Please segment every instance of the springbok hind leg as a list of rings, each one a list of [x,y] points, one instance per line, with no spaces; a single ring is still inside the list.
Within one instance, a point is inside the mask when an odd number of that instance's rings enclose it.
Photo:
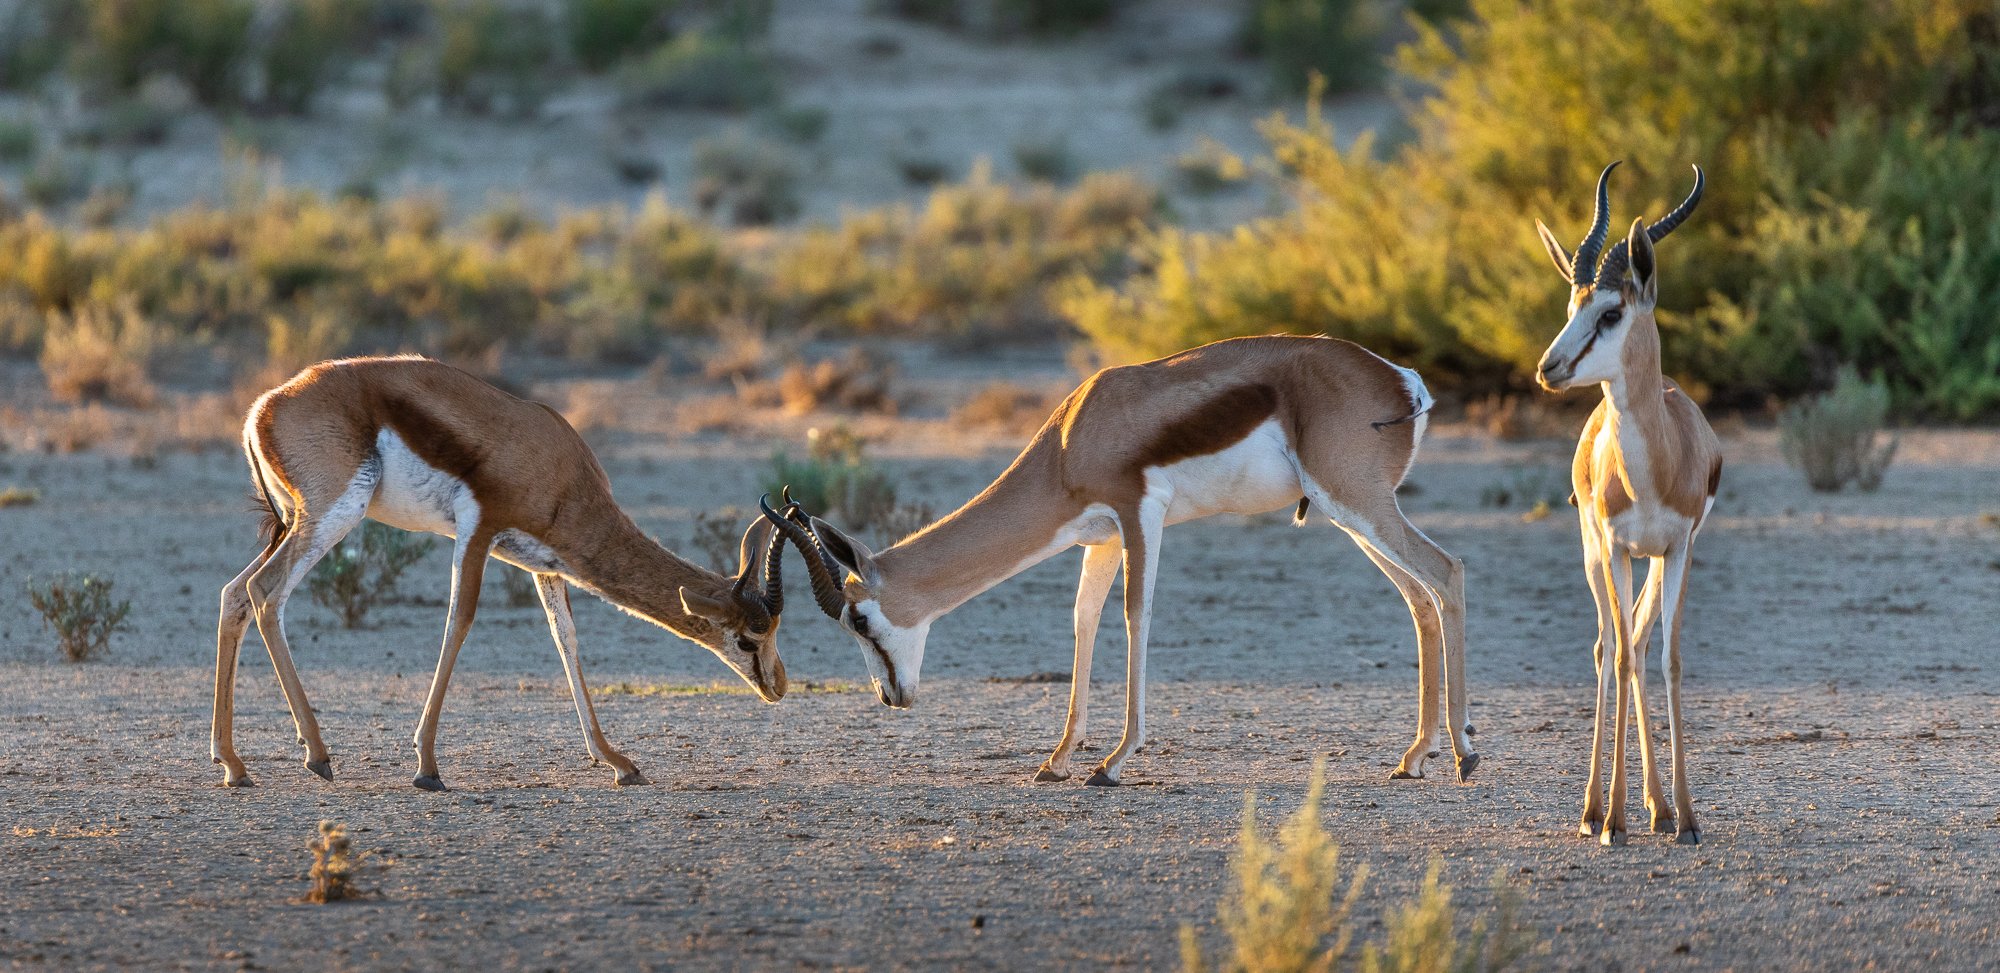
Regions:
[[[253,782],[233,746],[233,693],[241,644],[254,613],[248,590],[249,579],[267,562],[282,538],[281,533],[241,572],[221,589],[211,733],[211,757],[213,762],[224,767],[226,786],[239,787],[252,786]]]
[[[1052,755],[1039,768],[1034,779],[1038,782],[1066,781],[1071,775],[1069,761],[1086,732],[1089,688],[1094,645],[1105,601],[1118,572],[1122,548],[1120,542],[1113,541],[1086,547],[1074,612],[1075,651],[1068,712],[1063,733]]]
[[[1149,495],[1141,500],[1136,511],[1121,515],[1121,532],[1124,549],[1125,607],[1128,644],[1125,727],[1119,743],[1085,782],[1092,786],[1114,786],[1120,783],[1120,770],[1125,759],[1143,745],[1145,737],[1145,675],[1150,616],[1165,515],[1165,502]]]
[[[1411,614],[1417,632],[1420,682],[1419,725],[1415,740],[1391,775],[1391,779],[1415,779],[1423,777],[1424,760],[1435,756],[1435,737],[1439,722],[1443,666],[1442,631],[1438,613],[1428,590],[1412,576],[1397,566],[1360,535],[1354,535],[1357,545],[1394,585],[1402,596]]]

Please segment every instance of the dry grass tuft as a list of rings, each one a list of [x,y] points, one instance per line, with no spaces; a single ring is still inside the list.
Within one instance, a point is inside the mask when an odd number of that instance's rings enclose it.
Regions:
[[[789,415],[801,416],[823,411],[874,412],[893,415],[898,411],[898,403],[891,390],[895,371],[892,363],[874,361],[858,348],[852,348],[840,359],[823,359],[812,363],[792,362],[776,379],[768,381],[738,381],[737,398],[742,405],[757,408],[780,407]]]
[[[112,581],[92,574],[75,574],[64,572],[38,584],[31,578],[26,587],[31,605],[41,614],[46,625],[58,634],[58,646],[64,659],[71,662],[87,662],[107,650],[110,637],[124,627],[130,608],[130,601],[113,602],[111,598]]]
[[[737,569],[736,560],[739,553],[739,526],[748,514],[737,507],[729,506],[713,512],[698,512],[695,516],[691,544],[702,552],[712,570],[725,575],[733,575]]]
[[[59,311],[49,312],[39,361],[51,393],[62,402],[101,402],[142,408],[152,406],[158,394],[147,373],[155,347],[154,329],[129,299],[113,307],[98,303],[86,304],[67,314]]]
[[[8,487],[0,490],[0,509],[32,506],[40,500],[40,492],[33,489],[21,487]]]
[[[1043,390],[1030,389],[1010,382],[996,381],[982,387],[951,413],[951,422],[956,426],[967,428],[996,428],[1012,432],[1032,432],[1040,427],[1060,399],[1059,395]]]
[[[369,894],[354,882],[360,861],[367,856],[353,853],[345,824],[323,819],[317,826],[317,837],[309,841],[307,847],[315,859],[310,871],[311,887],[302,901],[314,904],[320,904],[357,899]]]

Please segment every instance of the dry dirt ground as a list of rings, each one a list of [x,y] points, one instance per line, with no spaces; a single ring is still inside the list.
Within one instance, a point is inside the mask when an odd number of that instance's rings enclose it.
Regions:
[[[348,632],[301,598],[291,616],[296,655],[336,760],[332,783],[304,771],[275,682],[253,640],[239,682],[238,745],[260,786],[227,791],[206,755],[216,590],[256,549],[241,459],[225,451],[164,457],[150,470],[98,455],[0,455],[0,482],[40,488],[40,503],[0,513],[0,963],[26,969],[939,969],[1169,968],[1181,922],[1211,923],[1248,790],[1274,815],[1296,807],[1314,757],[1328,757],[1327,818],[1348,862],[1372,869],[1362,938],[1438,857],[1468,912],[1484,911],[1495,871],[1519,888],[1552,968],[1586,970],[2000,969],[2000,670],[1992,634],[2000,585],[2000,437],[1991,432],[1915,433],[1878,495],[1813,496],[1777,459],[1768,432],[1733,433],[1723,495],[1697,553],[1686,644],[1692,775],[1706,842],[1692,849],[1648,833],[1610,850],[1575,835],[1587,746],[1592,617],[1568,507],[1536,523],[1480,500],[1492,490],[1559,495],[1564,444],[1504,445],[1445,428],[1426,446],[1407,505],[1419,525],[1467,561],[1471,610],[1469,667],[1482,764],[1473,782],[1386,779],[1415,722],[1415,676],[1410,622],[1387,582],[1330,526],[1293,529],[1282,516],[1200,522],[1169,532],[1153,656],[1152,745],[1128,764],[1125,788],[1029,782],[1062,723],[1066,685],[1023,678],[1067,669],[1074,552],[1024,573],[936,624],[917,708],[891,712],[865,692],[797,693],[773,707],[729,693],[601,698],[606,729],[655,783],[625,790],[588,764],[541,615],[489,595],[452,687],[438,747],[449,794],[413,790],[409,739],[439,640],[446,559],[434,552],[369,628]],[[692,513],[755,498],[771,437],[615,441],[608,466],[623,502],[670,544],[686,539]],[[132,627],[101,663],[62,665],[19,592],[27,577],[65,568],[109,573],[134,606]],[[578,602],[587,674],[594,684],[707,685],[727,674],[708,654],[594,602]],[[883,458],[912,495],[944,507],[968,497],[1009,458],[994,440],[921,430]],[[344,820],[373,859],[373,899],[305,906],[306,841],[321,818]],[[858,652],[797,589],[783,639],[794,680],[863,680]],[[1117,714],[1123,639],[1109,635],[1097,669],[1098,714]],[[1108,746],[1119,726],[1101,718],[1091,742]]]

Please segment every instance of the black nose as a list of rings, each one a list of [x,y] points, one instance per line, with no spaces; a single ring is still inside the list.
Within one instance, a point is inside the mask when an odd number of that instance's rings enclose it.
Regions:
[[[1573,369],[1566,363],[1556,361],[1549,359],[1544,359],[1538,369],[1537,379],[1543,386],[1552,388],[1566,380],[1571,376]]]

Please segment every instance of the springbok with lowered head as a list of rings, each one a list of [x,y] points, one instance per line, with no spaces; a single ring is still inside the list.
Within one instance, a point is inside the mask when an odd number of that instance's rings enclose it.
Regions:
[[[1152,362],[1102,370],[1065,398],[1007,470],[975,498],[928,528],[878,553],[820,519],[767,513],[804,553],[817,604],[857,639],[882,702],[902,708],[914,701],[929,628],[938,617],[1008,577],[1077,544],[1086,547],[1074,612],[1075,656],[1068,717],[1060,742],[1035,779],[1053,782],[1071,777],[1069,761],[1086,732],[1091,662],[1100,613],[1122,562],[1128,647],[1124,736],[1087,781],[1095,785],[1117,785],[1122,764],[1145,741],[1145,663],[1162,533],[1168,525],[1222,513],[1255,514],[1297,504],[1299,523],[1314,509],[1344,529],[1401,592],[1417,625],[1420,666],[1419,729],[1393,777],[1420,778],[1439,725],[1440,677],[1448,683],[1444,703],[1459,776],[1468,777],[1479,760],[1465,739],[1464,610],[1462,564],[1406,521],[1395,497],[1421,439],[1432,398],[1417,375],[1346,341],[1319,337],[1271,336],[1221,341]]]
[[[1553,393],[1597,383],[1604,396],[1584,428],[1573,463],[1574,501],[1579,511],[1586,576],[1598,610],[1598,637],[1595,648],[1598,681],[1589,778],[1580,831],[1610,846],[1625,843],[1625,753],[1629,703],[1637,722],[1647,807],[1656,833],[1676,828],[1679,844],[1700,842],[1687,776],[1680,650],[1685,584],[1691,546],[1714,502],[1722,466],[1718,440],[1696,404],[1662,377],[1656,318],[1657,263],[1654,245],[1687,218],[1701,199],[1704,179],[1697,165],[1693,189],[1682,204],[1655,224],[1635,220],[1626,236],[1598,261],[1609,227],[1608,179],[1617,162],[1605,167],[1598,181],[1592,227],[1573,255],[1537,220],[1539,236],[1571,289],[1567,323],[1546,352],[1537,371],[1540,384]],[[1643,668],[1654,618],[1664,623],[1663,659],[1671,743],[1673,805],[1665,803],[1648,727]],[[1606,703],[1615,683],[1617,700],[1607,812],[1602,780]],[[1652,560],[1644,589],[1634,597],[1631,560],[1637,556]],[[1614,650],[1613,665],[1606,666],[1606,649]]]
[[[314,565],[363,519],[454,538],[454,562],[444,645],[415,736],[418,788],[444,790],[433,751],[436,731],[454,661],[473,621],[488,554],[533,574],[592,759],[615,768],[617,784],[646,783],[637,766],[605,740],[584,682],[568,594],[571,583],[712,651],[770,703],[784,695],[787,677],[775,646],[781,601],[781,537],[765,519],[753,522],[742,537],[739,574],[727,578],[682,559],[649,538],[613,500],[607,475],[583,440],[554,409],[507,394],[461,370],[420,357],[346,359],[314,365],[260,397],[249,410],[243,436],[252,476],[272,518],[264,552],[222,589],[211,747],[230,787],[252,783],[233,746],[233,692],[239,646],[253,616],[272,660],[312,772],[331,780],[331,763],[314,715],[293,666],[283,625],[285,603]]]

